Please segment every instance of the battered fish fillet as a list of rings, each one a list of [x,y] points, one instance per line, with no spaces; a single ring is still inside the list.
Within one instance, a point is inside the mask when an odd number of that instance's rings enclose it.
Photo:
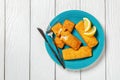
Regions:
[[[68,31],[63,32],[61,34],[61,38],[60,39],[66,44],[75,50],[79,49],[80,45],[81,45],[81,41],[74,36]]]
[[[54,40],[55,43],[58,48],[63,48],[64,47],[64,43],[61,39],[60,41],[60,38],[56,36]]]
[[[72,32],[73,28],[74,28],[75,24],[69,20],[65,20],[63,26],[63,31],[67,31]]]
[[[55,35],[59,37],[62,31],[62,24],[60,23],[56,23],[51,29]]]
[[[71,48],[65,49],[62,50],[62,52],[64,60],[69,60],[80,59],[90,57],[92,56],[92,49],[90,47],[86,46],[81,46],[83,47],[80,47],[77,51]]]
[[[98,43],[97,38],[96,40],[95,36],[90,37],[85,35],[84,34],[84,23],[85,22],[81,21],[77,24],[76,24],[75,28],[79,33],[84,40],[87,44],[89,47],[95,47]]]

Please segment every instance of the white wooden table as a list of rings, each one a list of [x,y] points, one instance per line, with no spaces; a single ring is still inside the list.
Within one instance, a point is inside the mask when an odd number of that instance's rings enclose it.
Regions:
[[[120,80],[120,0],[0,0],[0,80]],[[41,37],[36,28],[41,27],[44,31],[51,20],[53,18],[58,14],[66,10],[71,10],[69,9],[74,9],[87,11],[93,15],[99,20],[103,27],[106,35],[106,46],[103,52],[103,54],[100,60],[92,67],[86,70],[82,70],[77,72],[73,72],[65,70],[64,70],[60,67],[54,63],[48,55],[46,50],[44,46],[44,41]]]

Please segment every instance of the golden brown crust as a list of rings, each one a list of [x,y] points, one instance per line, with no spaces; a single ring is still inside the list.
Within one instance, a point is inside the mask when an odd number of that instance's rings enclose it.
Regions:
[[[62,29],[62,24],[60,23],[58,23],[54,25],[51,29],[56,36],[60,36]]]
[[[63,26],[63,30],[66,31],[72,32],[73,28],[74,28],[75,24],[69,20],[65,20]]]
[[[86,58],[92,56],[92,49],[90,47],[86,46],[83,46],[78,49],[80,50],[77,50],[77,51],[71,48],[66,49],[62,50],[64,60],[70,60],[79,59]]]
[[[75,27],[76,29],[84,40],[87,44],[89,47],[93,47],[97,45],[98,43],[97,38],[96,40],[95,36],[90,37],[85,35],[84,34],[84,23],[85,22],[81,21],[77,24],[76,25]]]
[[[61,38],[63,42],[75,50],[79,49],[80,45],[81,45],[81,41],[74,36],[68,31],[63,32],[61,34]]]
[[[55,37],[54,41],[57,47],[59,48],[63,48],[64,46],[64,42],[62,40],[61,41],[59,37]]]

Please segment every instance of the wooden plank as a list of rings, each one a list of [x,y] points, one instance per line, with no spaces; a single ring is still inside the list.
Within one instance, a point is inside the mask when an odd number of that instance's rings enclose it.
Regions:
[[[29,32],[30,28],[29,23],[29,0],[6,0],[6,54],[5,75],[5,80],[29,80]]]
[[[56,0],[56,15],[64,11],[74,9],[80,9],[80,0]],[[62,69],[62,68],[57,65],[56,66],[56,80],[80,80],[80,71],[76,72],[74,72]]]
[[[54,80],[54,76],[55,72],[54,74],[55,67],[54,69],[55,65],[54,63],[48,54],[45,47],[44,40],[40,34],[37,29],[37,27],[39,27],[43,29],[45,31],[49,23],[54,16],[54,0],[31,0],[31,80]]]
[[[0,0],[0,80],[4,80],[4,0]]]
[[[81,9],[92,14],[93,15],[99,20],[105,31],[105,9],[104,0],[93,0],[95,1],[87,0],[82,0],[81,3]],[[101,54],[103,54],[99,60],[98,60],[96,64],[91,67],[86,69],[86,70],[81,71],[81,79],[84,80],[89,80],[87,79],[92,80],[105,80],[105,51],[103,51],[103,53]]]
[[[106,33],[107,37],[106,44],[107,42],[106,48],[107,52],[106,50],[106,58],[107,56],[106,61],[107,61],[106,64],[107,62],[106,67],[107,65],[106,69],[107,68],[106,72],[107,70],[107,74],[106,77],[107,75],[107,80],[120,80],[120,74],[119,76],[120,72],[120,62],[119,64],[120,58],[120,52],[119,54],[120,50],[120,26],[119,22],[120,16],[119,17],[120,13],[120,0],[106,0]]]
[[[58,0],[60,1],[56,1],[56,15],[64,11],[74,9],[72,10],[76,9],[78,9],[76,10],[80,9],[80,1],[78,0],[71,1],[69,0]]]

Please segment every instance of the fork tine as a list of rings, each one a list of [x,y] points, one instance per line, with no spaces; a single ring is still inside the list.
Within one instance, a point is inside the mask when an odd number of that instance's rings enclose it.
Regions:
[[[50,32],[46,33],[52,38],[53,38],[53,32],[52,31]]]

